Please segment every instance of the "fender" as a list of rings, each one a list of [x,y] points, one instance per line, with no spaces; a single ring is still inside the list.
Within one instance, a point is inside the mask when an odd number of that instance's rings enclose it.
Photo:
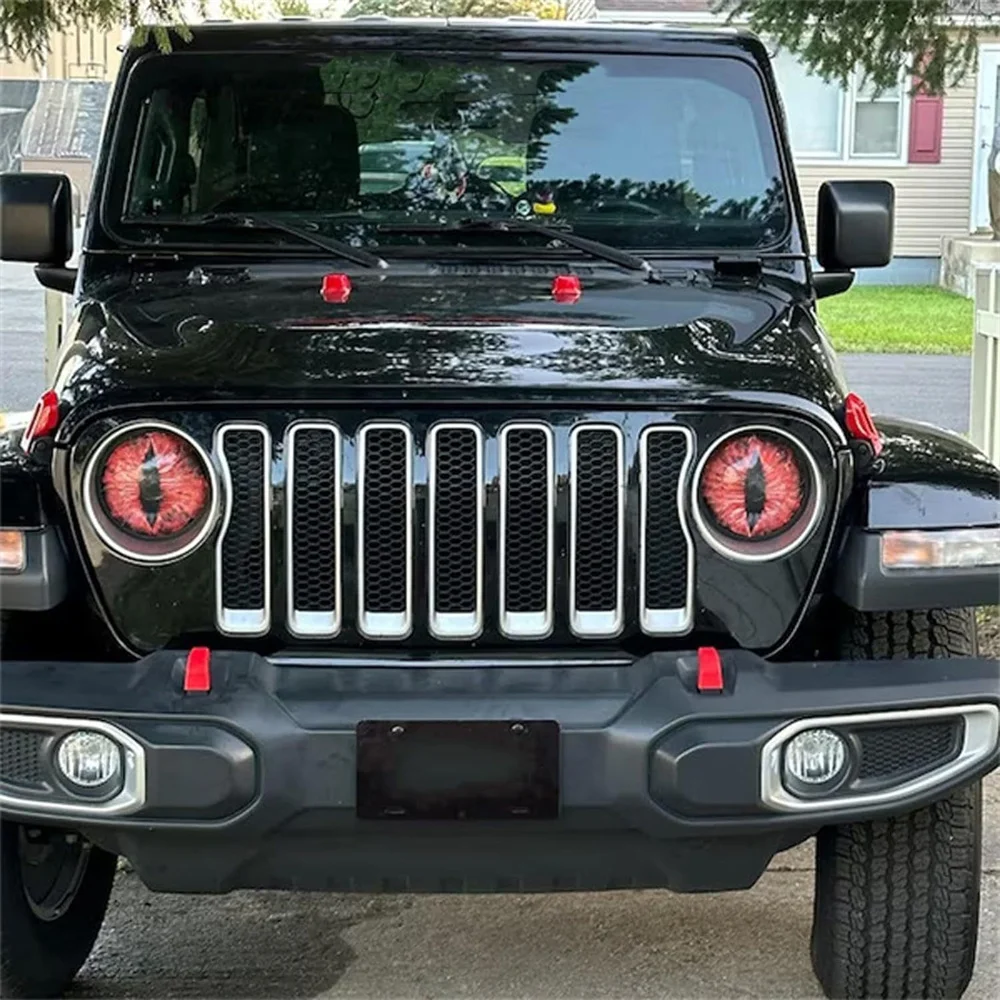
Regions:
[[[883,437],[884,449],[870,478],[859,524],[869,530],[938,529],[1000,525],[1000,472],[983,453],[964,437],[924,423],[899,419],[878,418],[877,424]]]
[[[877,421],[885,445],[857,495],[855,526],[847,532],[836,572],[834,591],[847,605],[867,612],[992,605],[1000,602],[1000,567],[994,554],[1000,543],[1000,472],[983,453],[962,436],[916,421],[882,418]],[[891,531],[943,532],[972,528],[978,537],[988,539],[981,564],[930,568],[886,569],[882,564],[882,534]]]
[[[0,605],[4,611],[41,611],[48,610],[62,603],[69,591],[69,563],[59,530],[55,511],[57,503],[47,466],[24,453],[19,444],[21,429],[11,429],[0,435],[0,530],[22,532],[25,545],[25,562],[21,570],[2,570],[2,591]]]

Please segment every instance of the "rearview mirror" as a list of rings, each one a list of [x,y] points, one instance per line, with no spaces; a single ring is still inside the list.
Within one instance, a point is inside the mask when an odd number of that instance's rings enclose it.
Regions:
[[[857,268],[882,267],[891,262],[894,224],[894,188],[887,181],[834,181],[824,183],[819,190],[817,221],[817,258],[821,266],[828,272],[846,272]]]
[[[63,267],[73,254],[72,197],[71,183],[67,175],[51,173],[0,173],[0,259],[59,267]]]

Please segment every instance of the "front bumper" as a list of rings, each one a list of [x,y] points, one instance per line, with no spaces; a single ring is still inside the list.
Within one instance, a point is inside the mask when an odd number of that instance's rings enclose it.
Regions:
[[[4,741],[15,731],[38,733],[36,769],[14,773],[5,742],[0,770],[0,803],[7,818],[70,827],[131,860],[151,889],[213,893],[241,887],[429,891],[480,891],[663,886],[685,891],[745,888],[757,880],[774,853],[806,838],[823,825],[905,812],[939,798],[997,766],[1000,663],[985,659],[773,664],[745,651],[723,652],[724,691],[698,692],[695,654],[658,653],[633,661],[464,659],[398,661],[338,660],[273,662],[247,652],[213,652],[209,693],[184,693],[185,655],[164,650],[134,664],[3,662],[0,666]],[[559,726],[558,817],[550,820],[367,820],[357,816],[357,725],[365,720],[554,720]],[[859,755],[855,779],[827,799],[803,801],[781,787],[780,762],[784,739],[810,719],[843,733]],[[127,748],[132,765],[123,792],[105,801],[81,800],[59,784],[51,761],[60,733],[97,723]]]

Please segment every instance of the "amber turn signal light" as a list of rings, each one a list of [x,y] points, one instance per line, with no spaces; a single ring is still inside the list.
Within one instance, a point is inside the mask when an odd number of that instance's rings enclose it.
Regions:
[[[0,570],[7,572],[22,572],[26,566],[26,547],[24,532],[13,530],[0,531]]]

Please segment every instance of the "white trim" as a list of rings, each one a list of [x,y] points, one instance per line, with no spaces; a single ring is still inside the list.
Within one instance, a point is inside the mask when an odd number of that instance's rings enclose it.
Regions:
[[[988,186],[984,183],[988,174],[982,169],[980,154],[984,152],[982,145],[984,141],[990,146],[992,139],[992,124],[986,120],[986,114],[990,109],[995,117],[998,110],[995,106],[995,95],[990,97],[990,84],[996,90],[996,73],[1000,71],[1000,43],[980,43],[978,48],[976,101],[973,140],[972,171],[968,226],[970,234],[980,232],[978,212],[981,202],[985,199],[987,228],[989,224],[988,197]],[[996,62],[989,60],[994,69],[992,80],[988,79],[990,75],[987,71],[987,57],[997,57]]]

